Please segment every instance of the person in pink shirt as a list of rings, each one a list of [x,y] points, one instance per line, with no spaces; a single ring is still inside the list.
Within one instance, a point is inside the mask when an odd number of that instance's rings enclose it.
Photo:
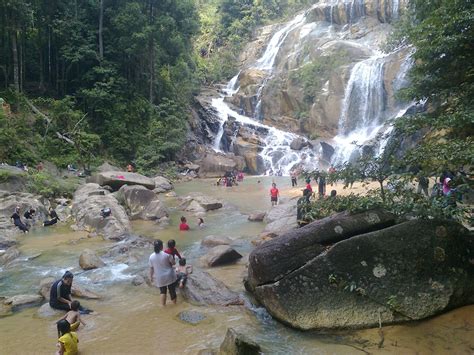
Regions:
[[[183,215],[181,218],[181,222],[179,226],[179,230],[182,231],[186,231],[190,229],[189,224],[188,226],[187,221],[185,217]]]

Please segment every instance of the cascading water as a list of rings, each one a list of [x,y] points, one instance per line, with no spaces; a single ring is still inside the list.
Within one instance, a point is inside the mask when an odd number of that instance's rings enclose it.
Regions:
[[[272,36],[262,56],[244,70],[260,70],[266,73],[259,85],[256,86],[254,111],[251,118],[241,114],[238,110],[231,109],[226,102],[239,91],[238,79],[240,72],[228,83],[223,96],[212,101],[212,105],[217,111],[221,122],[219,131],[214,142],[214,149],[220,151],[225,122],[232,116],[238,124],[265,128],[266,136],[260,140],[265,144],[261,149],[260,154],[267,169],[280,170],[286,174],[296,164],[306,165],[307,168],[313,168],[318,166],[319,151],[314,151],[308,147],[299,151],[290,149],[291,142],[299,136],[260,123],[264,118],[262,114],[262,96],[267,94],[264,89],[268,80],[273,80],[276,70],[275,64],[281,48],[292,31],[299,31],[299,40],[308,37],[319,38],[324,47],[326,43],[343,41],[355,47],[374,53],[371,57],[353,65],[345,90],[341,105],[337,136],[333,138],[335,149],[331,162],[340,163],[349,160],[357,148],[353,143],[355,141],[360,145],[370,141],[375,141],[378,135],[387,129],[386,120],[393,117],[403,108],[399,106],[388,107],[384,76],[386,62],[393,59],[393,53],[383,54],[378,52],[378,47],[352,36],[347,27],[364,18],[375,5],[368,6],[368,0],[329,0],[316,3],[307,11],[296,16]],[[405,85],[406,80],[405,75],[411,64],[407,58],[400,67],[396,78],[390,85],[394,88]],[[392,0],[387,8],[392,19],[398,17],[400,4],[399,0]],[[313,9],[320,20],[306,25],[307,16]],[[322,88],[325,95],[329,95],[328,82]],[[298,50],[294,50],[290,55],[297,55]],[[346,25],[339,23],[346,20]],[[319,14],[324,13],[323,19]]]

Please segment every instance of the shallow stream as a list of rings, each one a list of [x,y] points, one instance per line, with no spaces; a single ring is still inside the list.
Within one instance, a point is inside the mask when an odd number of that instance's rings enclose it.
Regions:
[[[0,271],[0,297],[26,293],[36,293],[41,279],[47,276],[60,277],[65,270],[73,270],[76,274],[75,281],[104,296],[100,301],[82,300],[83,304],[95,310],[97,314],[84,316],[87,325],[78,330],[81,354],[195,354],[202,349],[219,347],[228,327],[233,327],[259,342],[269,354],[343,354],[366,353],[430,354],[474,354],[474,306],[465,307],[432,319],[407,325],[384,327],[381,334],[378,329],[337,332],[301,332],[290,329],[273,320],[262,308],[252,306],[200,307],[185,303],[178,297],[178,305],[159,308],[157,290],[146,286],[131,286],[132,273],[146,268],[146,262],[151,250],[141,250],[142,260],[132,265],[116,264],[106,259],[107,267],[85,272],[80,271],[77,259],[84,248],[103,251],[114,243],[88,237],[86,232],[72,232],[68,226],[60,225],[48,229],[40,228],[27,235],[19,237],[22,256],[18,262]],[[196,216],[177,210],[178,201],[174,198],[165,198],[171,212],[170,225],[161,230],[154,222],[133,221],[134,233],[166,241],[171,238],[176,239],[178,249],[195,267],[199,267],[199,259],[206,251],[200,247],[200,240],[207,235],[228,236],[235,240],[235,248],[245,257],[235,265],[206,270],[236,291],[245,294],[242,279],[246,273],[246,259],[252,247],[250,241],[264,229],[264,223],[247,222],[247,214],[270,208],[269,189],[273,178],[248,178],[239,186],[228,188],[213,186],[214,180],[199,180],[177,184],[176,191],[179,197],[192,192],[202,192],[222,199],[226,205],[220,210],[208,212],[204,217],[206,228],[198,229]],[[37,307],[20,310],[10,317],[0,318],[0,354],[54,354],[56,339],[55,320],[37,318]],[[196,310],[206,315],[207,319],[195,326],[179,321],[177,314],[184,310]],[[295,194],[295,189],[291,190],[289,178],[276,177],[283,198]],[[189,232],[178,232],[180,215],[186,216],[191,227]]]

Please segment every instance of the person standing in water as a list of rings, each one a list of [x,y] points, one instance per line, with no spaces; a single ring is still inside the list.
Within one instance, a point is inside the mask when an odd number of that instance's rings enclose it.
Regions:
[[[76,332],[72,332],[70,324],[67,320],[63,319],[57,322],[58,338],[58,342],[57,344],[58,350],[55,355],[75,355],[79,354],[78,349],[78,343],[79,341]]]
[[[290,173],[292,187],[298,186],[297,185],[297,174],[295,170],[292,170]]]
[[[272,183],[272,189],[271,187],[270,192],[271,202],[272,206],[274,206],[278,204],[279,192],[278,188],[276,187],[276,183]]]
[[[161,306],[166,306],[167,291],[169,291],[172,304],[176,304],[176,286],[177,276],[174,268],[175,262],[175,258],[171,255],[163,252],[163,242],[159,239],[154,242],[154,253],[151,254],[149,258],[150,278],[155,286],[160,289],[160,302]]]

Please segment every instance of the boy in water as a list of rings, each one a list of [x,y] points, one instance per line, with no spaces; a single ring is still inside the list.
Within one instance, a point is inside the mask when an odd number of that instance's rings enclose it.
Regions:
[[[79,309],[80,305],[80,301],[75,300],[73,301],[72,301],[70,306],[71,310],[64,315],[60,320],[66,320],[70,325],[70,330],[73,331],[77,330],[81,322],[85,327],[85,322],[81,319]]]
[[[182,257],[179,261],[179,264],[176,268],[177,278],[177,282],[179,286],[179,288],[183,288],[187,280],[187,276],[193,272],[193,268],[192,265],[186,265],[186,259]]]

